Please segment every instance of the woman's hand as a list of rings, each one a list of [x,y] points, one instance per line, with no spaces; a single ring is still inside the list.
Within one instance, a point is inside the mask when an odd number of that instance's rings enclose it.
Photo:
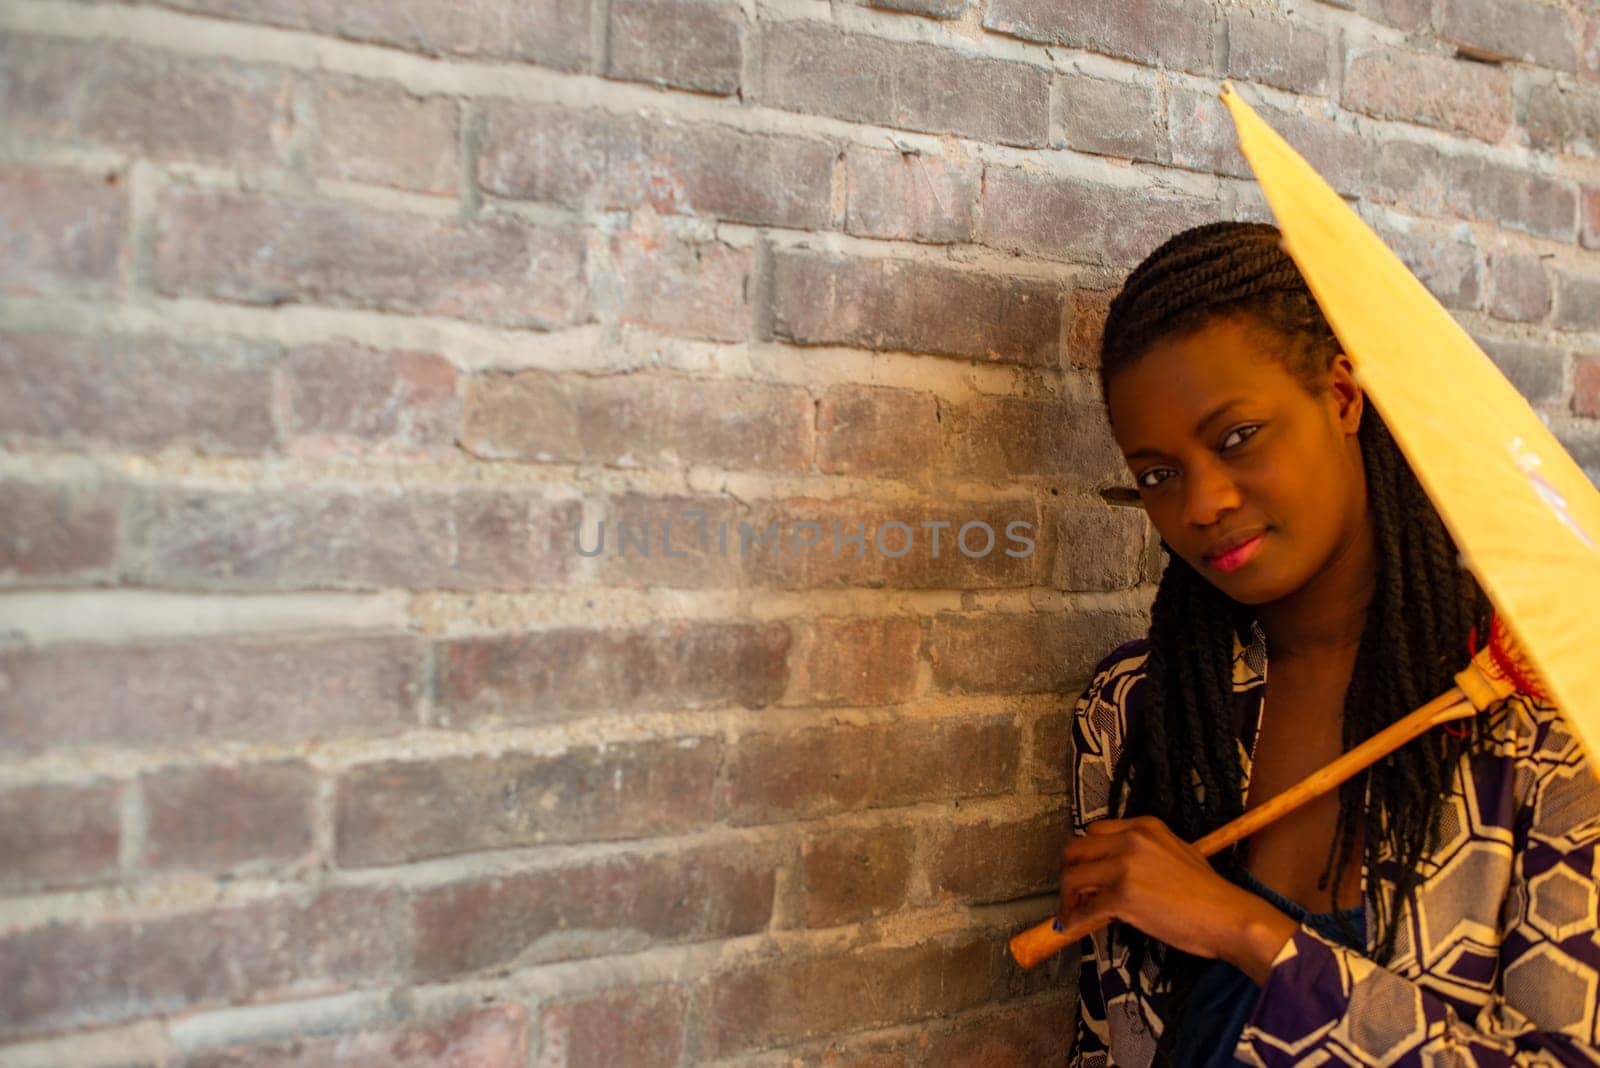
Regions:
[[[1300,928],[1298,923],[1262,898],[1222,878],[1194,846],[1180,839],[1158,818],[1145,816],[1132,819],[1095,821],[1063,848],[1061,925],[1066,928],[1092,921],[1096,927],[1115,919],[1133,925],[1149,936],[1196,956],[1226,959],[1261,984],[1282,945]]]

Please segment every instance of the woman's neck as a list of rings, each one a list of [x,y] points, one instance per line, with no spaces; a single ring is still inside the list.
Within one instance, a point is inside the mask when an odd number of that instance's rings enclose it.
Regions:
[[[1358,649],[1365,625],[1368,607],[1375,588],[1376,549],[1370,523],[1358,523],[1359,535],[1348,542],[1318,576],[1289,598],[1258,607],[1257,616],[1267,640],[1269,659],[1314,663],[1351,661]]]

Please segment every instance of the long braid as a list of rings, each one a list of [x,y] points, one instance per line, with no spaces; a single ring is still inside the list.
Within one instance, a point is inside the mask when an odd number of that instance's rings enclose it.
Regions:
[[[1117,817],[1154,814],[1186,841],[1193,841],[1243,814],[1242,781],[1234,723],[1231,656],[1234,635],[1246,636],[1251,613],[1207,581],[1163,543],[1169,557],[1152,608],[1142,714],[1133,718],[1111,782],[1110,812]],[[1457,548],[1370,400],[1358,431],[1378,555],[1376,581],[1344,702],[1342,736],[1347,750],[1449,687],[1469,656],[1469,629],[1486,635],[1492,606],[1470,573],[1460,566]],[[1271,225],[1216,222],[1183,232],[1162,245],[1132,272],[1110,307],[1101,348],[1101,391],[1109,418],[1109,381],[1157,341],[1198,327],[1214,316],[1243,311],[1281,336],[1283,363],[1315,396],[1341,347]],[[1339,787],[1339,817],[1318,887],[1338,886],[1354,852],[1356,832],[1365,823],[1364,863],[1393,883],[1393,896],[1384,896],[1380,878],[1368,879],[1367,900],[1377,921],[1377,960],[1392,959],[1398,931],[1396,903],[1416,894],[1423,858],[1435,848],[1454,769],[1464,754],[1487,739],[1487,711],[1478,713],[1465,736],[1439,731],[1421,736]],[[1128,943],[1128,970],[1137,983],[1147,956],[1157,964],[1156,991],[1168,997],[1155,1063],[1170,1064],[1189,995],[1207,961],[1149,938],[1128,924],[1113,923],[1110,936]],[[1245,872],[1243,843],[1210,858],[1220,875],[1240,883]]]

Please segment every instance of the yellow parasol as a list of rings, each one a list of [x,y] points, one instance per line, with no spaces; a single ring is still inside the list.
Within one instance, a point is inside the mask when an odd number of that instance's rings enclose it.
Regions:
[[[1234,118],[1242,148],[1277,219],[1284,242],[1355,367],[1356,374],[1449,530],[1466,564],[1495,606],[1494,637],[1456,677],[1457,685],[1268,802],[1195,843],[1202,855],[1211,856],[1336,785],[1435,725],[1475,713],[1520,687],[1547,697],[1560,709],[1584,750],[1591,771],[1600,776],[1600,658],[1589,646],[1590,611],[1600,603],[1600,494],[1511,384],[1409,270],[1296,152],[1225,83],[1222,95]],[[1064,930],[1047,920],[1013,937],[1009,948],[1020,965],[1031,967],[1093,930],[1095,924]]]
[[[1600,656],[1594,648],[1595,610],[1600,607],[1600,494],[1508,380],[1422,284],[1306,162],[1225,82],[1221,96],[1233,115],[1240,143],[1282,231],[1285,249],[1296,263],[1354,365],[1358,381],[1387,424],[1476,578],[1582,745],[1592,772],[1600,773]]]

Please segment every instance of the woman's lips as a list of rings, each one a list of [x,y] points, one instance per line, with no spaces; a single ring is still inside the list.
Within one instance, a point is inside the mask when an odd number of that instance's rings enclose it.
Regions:
[[[1252,558],[1258,550],[1266,532],[1264,532],[1247,542],[1228,552],[1209,560],[1212,567],[1221,572],[1226,572],[1234,570],[1242,566]]]

